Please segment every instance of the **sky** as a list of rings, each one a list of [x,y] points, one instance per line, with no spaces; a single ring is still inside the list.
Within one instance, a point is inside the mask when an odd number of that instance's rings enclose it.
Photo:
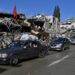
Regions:
[[[55,5],[59,5],[60,9],[61,16],[61,20],[64,20],[71,17],[75,17],[75,0],[0,0],[0,11],[3,12],[7,12],[12,13],[13,11],[14,5],[16,5],[17,11],[18,12],[24,13],[26,16],[32,16],[37,14],[40,13],[47,15],[53,15],[53,13]]]

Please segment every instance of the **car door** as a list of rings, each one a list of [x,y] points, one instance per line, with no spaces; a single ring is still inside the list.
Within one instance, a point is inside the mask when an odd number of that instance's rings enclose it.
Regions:
[[[34,42],[32,48],[33,46],[33,54],[36,56],[38,56],[40,52],[46,52],[47,51],[47,47],[39,43],[41,42],[38,41],[36,41]]]
[[[30,51],[29,53],[30,49],[30,42],[29,41],[21,43],[21,46],[19,48],[15,49],[15,54],[21,59],[26,59],[30,57],[29,55]]]
[[[23,47],[22,47],[23,43],[20,42],[15,43],[14,45],[12,44],[11,47],[13,51],[13,54],[11,55],[18,57],[19,59],[22,59],[23,58]],[[12,45],[13,45],[13,46]]]
[[[24,58],[23,53],[24,55],[23,48],[24,47],[19,47],[16,51],[16,55],[17,55],[19,59],[23,59]]]
[[[23,49],[23,56],[25,59],[30,58],[32,53],[31,47],[31,43],[32,42],[28,41],[24,44]]]
[[[38,41],[32,41],[31,51],[32,50],[31,52],[33,57],[37,56],[38,55],[41,48],[41,43],[40,45]]]
[[[40,47],[39,49],[37,42],[33,41],[31,41],[26,44],[25,45],[26,49],[25,50],[27,51],[25,51],[28,58],[34,57],[38,55]]]
[[[25,52],[26,54],[26,50],[24,50],[24,48],[23,44],[19,47],[15,48],[15,55],[18,56],[19,59],[24,59],[26,56]]]

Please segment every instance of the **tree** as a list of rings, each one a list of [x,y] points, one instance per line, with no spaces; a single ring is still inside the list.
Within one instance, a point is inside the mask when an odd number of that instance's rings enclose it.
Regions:
[[[53,16],[58,18],[58,19],[60,23],[60,9],[58,5],[56,6],[55,6],[53,14]]]

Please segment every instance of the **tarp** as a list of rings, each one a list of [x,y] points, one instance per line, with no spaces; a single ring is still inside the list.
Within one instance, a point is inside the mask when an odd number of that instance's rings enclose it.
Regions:
[[[23,33],[20,39],[21,40],[38,40],[38,37],[34,35],[26,33]]]

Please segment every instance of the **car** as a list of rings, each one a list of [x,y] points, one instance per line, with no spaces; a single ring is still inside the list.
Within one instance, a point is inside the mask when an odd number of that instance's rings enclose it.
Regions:
[[[68,39],[67,38],[59,37],[60,38],[53,39],[50,43],[50,50],[53,50],[62,51],[68,48],[70,48],[70,43]]]
[[[39,41],[34,41],[29,40],[25,41],[15,41],[10,44],[10,46],[9,44],[7,48],[3,49],[0,50],[0,62],[8,63],[12,65],[17,65],[21,59],[22,60],[27,59],[35,57],[44,57],[48,51],[47,52],[47,47],[46,46],[39,43]]]
[[[71,44],[74,45],[75,45],[75,36],[70,36],[72,37],[68,38]]]

